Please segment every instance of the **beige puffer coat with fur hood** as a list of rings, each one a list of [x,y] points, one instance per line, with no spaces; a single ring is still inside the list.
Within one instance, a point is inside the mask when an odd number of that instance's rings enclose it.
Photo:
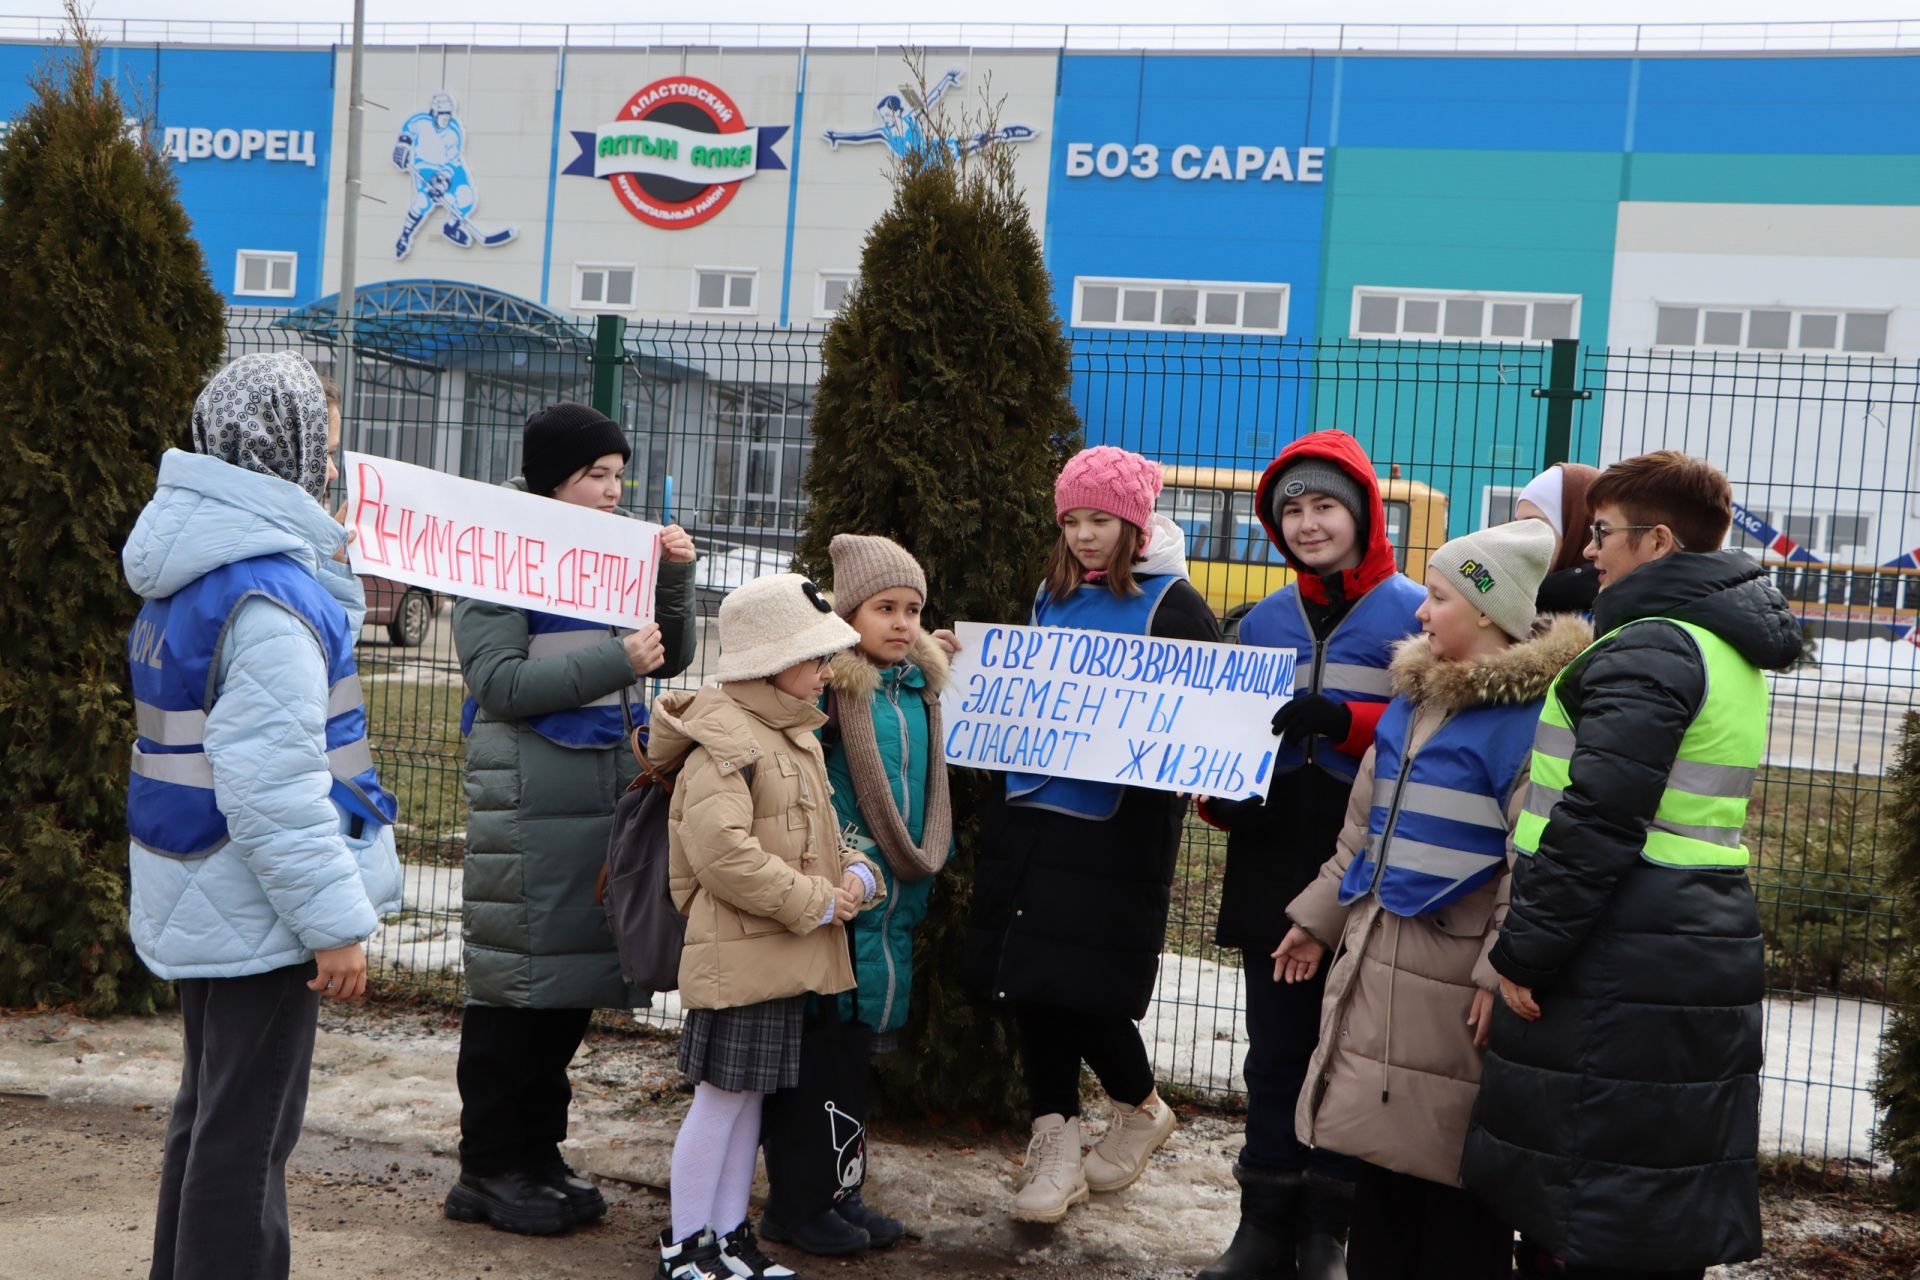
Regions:
[[[1386,911],[1372,892],[1343,907],[1337,893],[1350,863],[1366,849],[1375,779],[1375,751],[1369,748],[1354,784],[1336,853],[1288,907],[1289,919],[1335,953],[1321,1013],[1320,1037],[1296,1110],[1296,1132],[1302,1141],[1430,1181],[1457,1186],[1461,1155],[1480,1078],[1482,1054],[1467,1023],[1476,987],[1497,992],[1498,977],[1485,961],[1506,911],[1509,882],[1506,870],[1474,892],[1427,914],[1408,918]],[[1592,641],[1591,625],[1568,614],[1542,622],[1532,637],[1491,656],[1467,661],[1439,661],[1422,635],[1400,643],[1391,667],[1393,691],[1414,703],[1405,755],[1411,759],[1453,712],[1491,703],[1519,703],[1542,699],[1556,674]],[[1525,769],[1507,800],[1509,833],[1525,800]]]
[[[855,984],[845,928],[821,925],[834,888],[854,863],[865,864],[877,889],[868,909],[884,898],[884,880],[873,862],[841,844],[817,730],[826,718],[813,704],[791,697],[763,679],[665,694],[655,701],[647,757],[661,771],[679,770],[669,812],[669,893],[688,923],[678,979],[684,1008],[732,1008],[805,993],[836,994]],[[753,765],[750,787],[739,772]]]

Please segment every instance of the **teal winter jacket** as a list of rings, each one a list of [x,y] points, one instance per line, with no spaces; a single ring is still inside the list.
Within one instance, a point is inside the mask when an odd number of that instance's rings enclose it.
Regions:
[[[860,810],[836,705],[852,698],[869,699],[877,745],[894,801],[916,845],[924,837],[930,753],[938,747],[929,740],[926,698],[937,698],[949,668],[944,652],[924,634],[906,660],[888,669],[878,669],[853,649],[835,657],[829,702],[832,720],[823,734],[836,817],[848,840],[880,866],[887,890],[883,903],[848,926],[857,982],[856,991],[839,996],[839,1015],[885,1033],[903,1027],[908,1015],[915,930],[926,917],[935,876],[907,883],[894,873]]]

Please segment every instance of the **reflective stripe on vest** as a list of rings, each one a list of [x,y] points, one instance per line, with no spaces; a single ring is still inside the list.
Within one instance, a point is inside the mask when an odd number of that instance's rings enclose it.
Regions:
[[[1356,601],[1323,642],[1316,642],[1297,587],[1291,584],[1258,604],[1243,617],[1238,634],[1239,644],[1293,649],[1296,654],[1294,693],[1316,692],[1344,703],[1385,703],[1392,697],[1389,669],[1394,643],[1420,630],[1415,613],[1425,599],[1425,590],[1403,574],[1393,574]],[[1287,773],[1311,765],[1349,784],[1358,773],[1359,760],[1311,737],[1302,742],[1276,744],[1275,773]]]
[[[1375,741],[1375,777],[1366,849],[1350,863],[1339,890],[1340,904],[1349,905],[1369,892],[1377,893],[1384,908],[1400,916],[1414,916],[1434,911],[1481,888],[1503,866],[1508,838],[1506,802],[1528,756],[1541,701],[1479,706],[1449,715],[1409,759],[1404,754],[1415,715],[1410,700],[1396,697],[1381,717]]]
[[[324,737],[334,801],[345,811],[377,825],[393,822],[397,805],[379,782],[367,736],[363,696],[354,663],[346,611],[305,569],[284,555],[245,560],[216,569],[167,598],[147,601],[136,619],[129,641],[136,729],[128,788],[128,830],[140,847],[165,856],[190,859],[212,853],[228,841],[227,821],[215,802],[213,770],[204,750],[207,716],[214,699],[220,647],[233,616],[247,599],[258,596],[273,600],[299,617],[310,628],[326,657],[329,685]]]
[[[1750,863],[1743,835],[1749,799],[1766,743],[1769,697],[1764,675],[1724,640],[1705,628],[1673,618],[1637,619],[1601,637],[1561,673],[1550,690],[1534,740],[1528,800],[1513,837],[1517,851],[1535,854],[1554,808],[1568,787],[1575,736],[1571,720],[1559,696],[1560,682],[1583,667],[1590,654],[1629,626],[1657,622],[1676,627],[1692,639],[1703,660],[1707,695],[1681,741],[1641,852],[1647,861],[1666,866],[1744,868]]]
[[[1118,597],[1103,584],[1084,584],[1064,601],[1057,601],[1045,589],[1037,596],[1031,615],[1032,625],[1069,627],[1143,636],[1150,634],[1153,618],[1166,593],[1181,579],[1176,575],[1147,575],[1135,578],[1140,594]],[[1007,804],[1021,807],[1043,809],[1097,821],[1113,817],[1125,796],[1124,786],[1033,774],[1009,772],[1006,776]]]
[[[592,699],[578,707],[526,717],[522,723],[557,746],[583,750],[602,749],[624,743],[628,732],[627,715],[622,703],[623,691],[636,728],[647,723],[647,707],[644,680],[636,680],[633,684]],[[527,659],[536,660],[562,658],[619,637],[624,633],[603,623],[527,610],[528,634]],[[469,734],[480,708],[470,695],[462,705],[462,736]]]

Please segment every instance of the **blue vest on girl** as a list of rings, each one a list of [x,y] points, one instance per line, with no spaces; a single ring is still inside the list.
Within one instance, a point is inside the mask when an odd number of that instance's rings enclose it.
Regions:
[[[1425,589],[1403,574],[1394,573],[1357,600],[1324,641],[1317,645],[1296,585],[1291,584],[1257,604],[1243,617],[1239,630],[1240,644],[1293,649],[1297,655],[1294,694],[1317,692],[1343,703],[1386,703],[1392,695],[1388,669],[1394,643],[1420,630],[1415,613],[1425,600]],[[1359,761],[1310,737],[1292,744],[1276,743],[1275,775],[1311,765],[1348,784],[1357,776]]]
[[[307,570],[285,555],[271,555],[234,562],[206,574],[168,598],[147,601],[136,618],[128,643],[137,731],[129,783],[127,818],[131,838],[153,853],[186,860],[212,854],[229,840],[227,821],[215,803],[213,771],[204,747],[207,714],[214,702],[219,649],[233,614],[251,596],[265,596],[292,611],[312,629],[326,656],[329,691],[325,740],[334,801],[348,814],[374,824],[392,824],[397,811],[394,799],[381,787],[367,741],[365,713],[345,610]]]
[[[523,723],[558,746],[576,749],[600,749],[624,743],[628,733],[627,713],[622,706],[622,691],[618,690],[575,708],[527,717]],[[527,610],[529,634],[528,659],[555,658],[604,642],[616,634],[607,624]],[[638,681],[626,691],[634,728],[646,724],[647,711],[643,685]],[[469,735],[479,706],[470,695],[463,704],[461,734]]]
[[[1154,615],[1165,594],[1181,579],[1176,575],[1144,575],[1135,579],[1139,594],[1119,598],[1103,584],[1083,584],[1066,601],[1059,601],[1043,589],[1037,597],[1031,615],[1031,625],[1067,627],[1148,636]],[[1126,790],[1123,786],[1009,771],[1007,775],[1007,800],[1010,805],[1047,809],[1090,820],[1107,820],[1117,812]]]
[[[1411,700],[1399,696],[1382,715],[1375,740],[1375,776],[1367,849],[1350,863],[1339,890],[1339,903],[1348,905],[1374,890],[1387,910],[1408,917],[1431,912],[1477,890],[1491,878],[1504,861],[1509,838],[1506,805],[1519,772],[1527,765],[1543,700],[1473,707],[1448,717],[1408,763],[1403,755],[1413,718]]]

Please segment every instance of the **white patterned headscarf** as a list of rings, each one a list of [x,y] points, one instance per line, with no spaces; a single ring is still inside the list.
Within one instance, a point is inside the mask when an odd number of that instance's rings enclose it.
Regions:
[[[271,475],[297,484],[318,502],[324,500],[327,479],[329,414],[325,390],[317,372],[303,356],[285,351],[242,355],[216,374],[199,394],[192,415],[192,441],[194,450],[251,471]]]

